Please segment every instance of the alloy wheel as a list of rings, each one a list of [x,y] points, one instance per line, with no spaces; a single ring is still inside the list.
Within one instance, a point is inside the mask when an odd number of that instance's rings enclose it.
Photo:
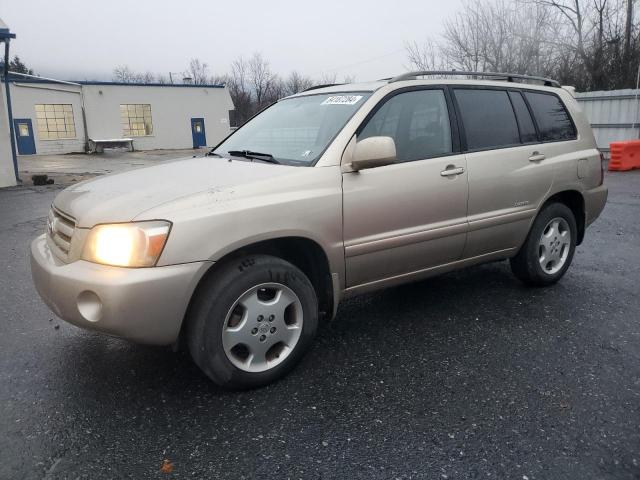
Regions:
[[[225,354],[231,363],[239,369],[249,372],[264,372],[282,363],[294,349],[302,333],[303,315],[302,305],[297,295],[288,287],[279,283],[265,283],[253,287],[245,292],[236,300],[226,316],[222,333],[222,341]]]
[[[545,227],[539,241],[538,252],[538,259],[543,271],[551,276],[561,270],[568,258],[571,245],[571,231],[568,223],[563,217],[557,217],[550,220]]]

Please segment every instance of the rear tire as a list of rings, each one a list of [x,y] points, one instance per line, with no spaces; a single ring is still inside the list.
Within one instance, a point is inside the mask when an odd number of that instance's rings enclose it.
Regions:
[[[517,255],[510,259],[511,268],[515,276],[527,285],[536,286],[547,286],[555,283],[565,274],[571,263],[575,250],[577,235],[577,226],[573,212],[563,203],[550,203],[542,209],[535,220],[527,238]]]
[[[310,346],[316,333],[318,318],[318,304],[314,288],[304,273],[292,264],[276,257],[264,255],[250,255],[231,261],[207,278],[198,289],[188,316],[186,333],[189,350],[194,361],[215,383],[226,388],[235,389],[255,388],[272,382],[284,376],[298,363]]]

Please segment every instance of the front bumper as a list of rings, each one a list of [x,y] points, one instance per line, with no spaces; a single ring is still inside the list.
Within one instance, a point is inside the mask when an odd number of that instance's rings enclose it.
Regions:
[[[47,244],[46,236],[42,235],[33,241],[31,247],[31,270],[36,289],[45,302],[59,317],[77,326],[128,339],[140,343],[166,345],[173,343],[177,340],[185,313],[192,295],[200,279],[211,264],[210,262],[198,262],[151,268],[127,268],[106,266],[80,260],[65,264],[55,257]]]

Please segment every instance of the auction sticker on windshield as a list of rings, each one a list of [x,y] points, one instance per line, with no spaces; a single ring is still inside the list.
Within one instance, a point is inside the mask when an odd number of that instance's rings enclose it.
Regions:
[[[320,104],[324,105],[355,105],[359,100],[363,98],[361,95],[339,95],[337,96],[333,96],[329,97]]]

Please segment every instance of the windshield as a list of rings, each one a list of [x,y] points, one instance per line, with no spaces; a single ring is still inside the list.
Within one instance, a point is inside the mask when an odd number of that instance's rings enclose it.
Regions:
[[[216,148],[213,153],[224,156],[243,156],[254,159],[261,159],[268,155],[279,163],[295,165],[310,165],[315,162],[351,117],[361,106],[372,92],[350,92],[348,93],[315,94],[281,100],[252,119]]]

